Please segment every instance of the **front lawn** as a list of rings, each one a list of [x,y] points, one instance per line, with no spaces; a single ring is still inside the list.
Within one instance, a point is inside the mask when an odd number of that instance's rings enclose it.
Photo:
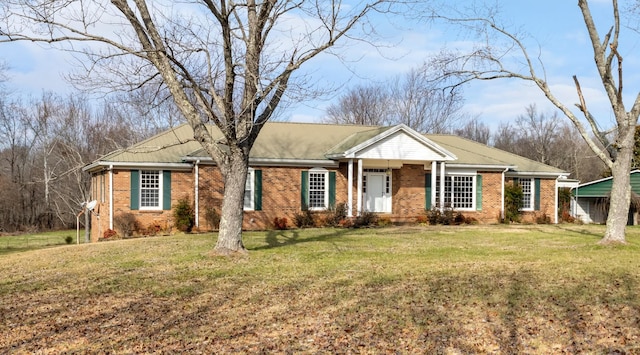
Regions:
[[[245,233],[245,244],[251,251],[246,258],[212,258],[207,255],[215,243],[212,235],[183,235],[66,246],[1,255],[0,265],[0,353],[108,352],[113,353],[189,352],[222,353],[640,353],[640,228],[628,228],[628,246],[603,247],[596,244],[604,230],[604,226],[552,225],[521,226],[401,227],[356,230],[338,229],[317,229]]]

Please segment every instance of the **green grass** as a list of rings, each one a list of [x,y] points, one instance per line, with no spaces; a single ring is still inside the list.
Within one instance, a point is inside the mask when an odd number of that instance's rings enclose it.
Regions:
[[[254,232],[244,234],[249,256],[226,258],[208,256],[215,242],[212,235],[181,235],[66,246],[6,254],[0,258],[0,335],[0,352],[85,352],[144,353],[155,352],[256,353],[564,353],[640,353],[640,228],[628,228],[628,245],[613,247],[597,246],[604,226],[519,226],[410,227],[358,230],[326,229]]]
[[[75,230],[61,230],[63,231],[58,231],[38,233],[30,233],[15,235],[4,235],[0,236],[0,256],[11,253],[40,249],[53,246],[66,245],[66,237],[72,237],[72,244],[76,244],[77,240],[77,234]],[[84,229],[80,233],[80,243],[84,243]]]

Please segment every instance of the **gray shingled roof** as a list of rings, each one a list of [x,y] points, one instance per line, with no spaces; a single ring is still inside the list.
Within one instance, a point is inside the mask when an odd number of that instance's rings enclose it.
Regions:
[[[328,160],[327,155],[341,153],[369,140],[391,128],[391,127],[278,122],[269,122],[263,128],[251,152],[251,159],[300,160]],[[190,126],[183,124],[150,138],[124,150],[118,150],[104,156],[85,169],[100,163],[162,163],[182,163],[187,158],[196,158],[209,159],[208,155],[193,138]],[[458,159],[449,163],[453,164],[473,166],[495,166],[502,167],[517,166],[517,171],[526,172],[563,174],[562,170],[463,138],[449,135],[426,135],[427,138],[455,155]],[[218,128],[211,127],[214,138],[221,137]]]

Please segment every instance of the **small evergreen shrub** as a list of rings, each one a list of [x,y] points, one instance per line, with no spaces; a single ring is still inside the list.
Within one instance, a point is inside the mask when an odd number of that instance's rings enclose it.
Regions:
[[[128,238],[132,236],[134,232],[140,231],[140,225],[136,217],[132,213],[126,212],[115,216],[113,222],[115,229],[120,231],[123,238]]]
[[[524,196],[522,189],[519,184],[511,183],[513,184],[505,184],[504,192],[505,194],[505,215],[502,223],[520,222],[521,218],[521,212],[520,210]]]
[[[174,223],[176,227],[179,231],[186,232],[190,232],[195,224],[195,214],[194,209],[191,204],[189,198],[180,199],[174,208],[173,212],[174,218]]]
[[[71,244],[73,240],[74,239],[70,236],[66,236],[65,239],[66,244]]]

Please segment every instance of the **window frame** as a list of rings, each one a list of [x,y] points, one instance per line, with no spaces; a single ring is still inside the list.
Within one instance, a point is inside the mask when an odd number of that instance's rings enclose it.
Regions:
[[[307,202],[306,200],[308,210],[313,211],[324,211],[329,209],[329,182],[329,170],[322,168],[315,168],[308,170],[307,189]],[[311,207],[312,193],[312,175],[323,175],[324,186],[323,197],[323,207]]]
[[[477,194],[477,173],[448,173],[444,175],[445,181],[445,192],[444,201],[445,207],[449,207],[458,211],[476,211],[478,207]],[[460,207],[456,206],[456,202],[465,196],[458,196],[456,199],[456,193],[464,193],[456,188],[456,178],[463,178],[467,179],[471,177],[471,181],[467,180],[465,185],[468,189],[470,183],[471,190],[470,193],[471,197],[470,207]],[[440,208],[440,182],[441,176],[437,174],[436,178],[435,195],[436,199],[435,204],[437,208]]]
[[[518,184],[521,189],[523,193],[522,205],[520,207],[520,211],[535,211],[535,178],[518,178]],[[523,185],[523,181],[527,181],[529,185],[529,190],[527,194]],[[528,207],[525,207],[523,203],[528,202]],[[528,199],[527,197],[528,194]]]
[[[245,183],[245,187],[243,207],[243,211],[255,211],[255,169],[249,167],[247,174],[247,179]],[[247,206],[247,192],[249,192],[249,206]],[[247,185],[249,185],[249,190],[247,190]]]
[[[138,206],[139,210],[144,211],[159,211],[163,210],[163,170],[141,169],[139,172],[139,186]],[[147,187],[143,187],[144,179],[145,174],[149,173],[157,174],[158,180],[158,184],[157,188],[153,188],[153,190],[157,190],[158,196],[157,205],[151,206],[143,206],[143,196],[145,190],[152,190],[152,188]]]

